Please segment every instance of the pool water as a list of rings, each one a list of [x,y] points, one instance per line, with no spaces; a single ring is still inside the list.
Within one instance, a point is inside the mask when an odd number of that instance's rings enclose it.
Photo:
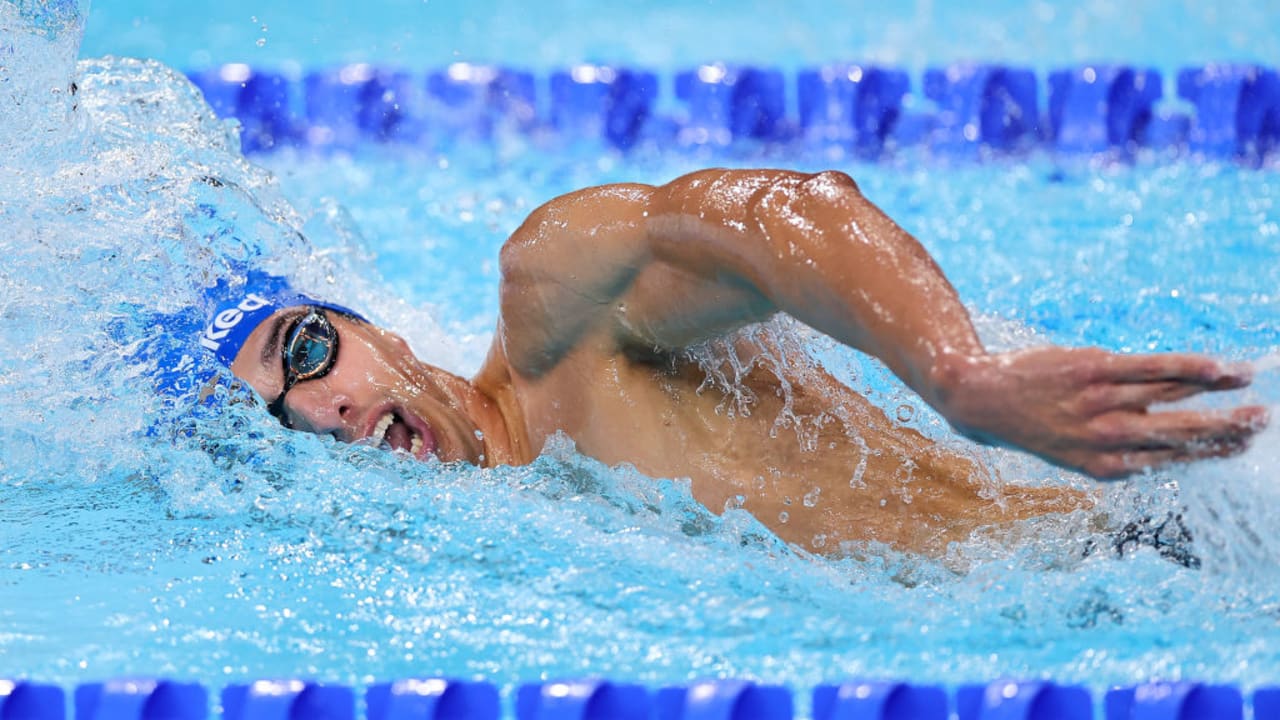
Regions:
[[[519,0],[364,0],[316,0],[304,4],[250,0],[194,0],[180,4],[125,0],[93,0],[84,43],[85,55],[122,54],[154,58],[183,69],[199,69],[229,61],[278,68],[368,62],[421,69],[456,62],[498,63],[542,71],[582,62],[631,63],[658,69],[680,69],[713,60],[789,66],[835,62],[878,61],[918,69],[927,64],[989,58],[1043,69],[1062,64],[1111,60],[1148,63],[1163,69],[1227,59],[1270,64],[1280,55],[1280,40],[1273,31],[1275,4],[1254,0],[1224,5],[1206,1],[1132,0],[1121,5],[1105,0],[992,0],[963,4],[925,0],[834,5],[823,0],[794,0],[785,4],[764,0],[618,0],[605,7],[589,0],[557,0],[530,14]]]
[[[424,674],[480,675],[501,683],[587,674],[659,683],[709,676],[752,677],[802,688],[852,674],[959,683],[1013,674],[1105,685],[1178,677],[1256,684],[1279,681],[1280,546],[1279,429],[1267,430],[1246,455],[1105,486],[1108,504],[1124,517],[1182,505],[1204,567],[1191,571],[1143,550],[1122,559],[1082,551],[1091,536],[1083,517],[1049,518],[1010,545],[977,538],[934,560],[865,547],[846,559],[817,558],[783,544],[741,511],[711,512],[692,501],[686,482],[600,465],[558,437],[531,467],[489,469],[426,463],[284,430],[235,391],[211,409],[154,391],[155,352],[182,347],[171,329],[191,320],[197,291],[242,263],[261,265],[401,331],[424,358],[465,374],[479,366],[496,317],[496,249],[528,211],[563,191],[613,180],[660,182],[706,164],[824,169],[834,162],[820,151],[733,148],[691,154],[655,148],[628,156],[594,145],[545,147],[521,141],[426,150],[369,146],[341,157],[285,152],[244,160],[234,137],[181,75],[153,61],[75,58],[75,29],[22,35],[6,68],[10,78],[75,77],[75,97],[15,87],[23,103],[0,121],[0,251],[0,610],[0,673],[63,683],[138,673],[198,679],[214,686],[266,676],[300,675],[350,683]],[[1260,363],[1257,385],[1233,398],[1280,404],[1280,211],[1275,171],[1157,154],[1126,164],[1049,155],[953,164],[910,150],[881,163],[835,162],[936,255],[995,348],[1049,341],[1135,351],[1194,349]],[[929,434],[968,448],[872,362],[783,323],[813,358]],[[1089,482],[1014,454],[973,448],[1011,481],[1086,486]],[[1268,49],[1247,24],[1209,53]],[[202,59],[178,56],[184,29],[167,24],[158,55],[180,65]],[[81,58],[110,50],[100,30],[90,34]],[[10,2],[0,2],[0,27],[21,27]],[[1208,12],[1188,4],[1183,22]]]

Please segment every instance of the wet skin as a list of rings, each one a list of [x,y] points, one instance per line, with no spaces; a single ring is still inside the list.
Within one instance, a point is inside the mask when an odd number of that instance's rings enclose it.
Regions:
[[[406,449],[417,436],[420,455],[487,465],[528,463],[555,432],[565,432],[583,453],[609,463],[630,463],[652,477],[690,477],[695,497],[714,511],[740,504],[786,540],[820,551],[835,551],[841,541],[881,541],[904,550],[936,552],[980,527],[1089,506],[1090,497],[1063,489],[999,487],[975,461],[894,423],[857,393],[807,364],[750,373],[741,381],[756,397],[746,412],[726,412],[730,404],[683,351],[782,311],[848,345],[877,356],[963,434],[981,442],[1020,448],[1059,465],[1102,478],[1122,477],[1148,467],[1238,453],[1267,419],[1258,406],[1215,412],[1152,410],[1153,404],[1248,384],[1247,369],[1194,354],[1118,355],[1095,349],[1039,348],[1001,355],[985,352],[954,290],[918,242],[870,203],[845,174],[707,170],[662,186],[612,185],[571,193],[540,207],[512,235],[502,250],[501,313],[490,356],[472,381],[417,361],[400,337],[356,320],[332,318],[342,343],[337,362],[325,377],[296,384],[284,405],[292,426],[356,442],[385,427],[388,444]],[[270,320],[255,330],[231,369],[267,399],[276,398],[284,381]],[[815,420],[811,436],[776,430],[785,379],[797,415]],[[741,338],[736,352],[745,359],[778,351]]]

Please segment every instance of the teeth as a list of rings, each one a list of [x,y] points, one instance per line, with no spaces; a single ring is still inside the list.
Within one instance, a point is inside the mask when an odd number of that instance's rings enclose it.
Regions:
[[[394,413],[387,413],[382,417],[374,427],[369,437],[374,444],[382,444],[385,440],[385,436],[387,432],[394,420]]]
[[[394,413],[389,412],[381,417],[370,433],[368,440],[371,444],[387,449],[391,449],[389,443],[385,437],[395,419]],[[413,431],[411,442],[410,453],[417,456],[423,448],[423,440],[417,433]]]

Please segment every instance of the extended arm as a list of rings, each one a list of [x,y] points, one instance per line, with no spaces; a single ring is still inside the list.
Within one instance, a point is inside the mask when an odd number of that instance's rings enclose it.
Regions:
[[[618,350],[680,348],[782,311],[846,344],[877,356],[960,430],[980,441],[1016,445],[1060,464],[1102,476],[1121,476],[1149,465],[1238,451],[1264,420],[1260,408],[1244,408],[1231,413],[1147,412],[1148,405],[1208,390],[1242,386],[1248,379],[1241,371],[1196,355],[1122,356],[1091,349],[1045,348],[1003,355],[987,354],[953,288],[920,244],[863,196],[844,174],[712,170],[688,175],[664,186],[618,185],[586,190],[557,199],[535,212],[504,247],[502,304],[508,356],[518,371],[534,377],[584,342],[601,343]]]

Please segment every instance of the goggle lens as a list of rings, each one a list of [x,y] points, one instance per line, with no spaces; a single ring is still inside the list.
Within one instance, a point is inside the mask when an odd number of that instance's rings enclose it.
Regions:
[[[330,370],[337,359],[338,339],[337,331],[319,308],[313,308],[292,327],[283,348],[284,387],[279,396],[268,404],[268,412],[279,420],[286,427],[292,427],[284,408],[284,397],[297,382],[324,377]]]
[[[292,375],[296,381],[307,380],[320,377],[327,373],[336,359],[337,334],[335,330],[324,315],[314,310],[301,320],[291,333],[286,347],[285,358],[288,375]]]

